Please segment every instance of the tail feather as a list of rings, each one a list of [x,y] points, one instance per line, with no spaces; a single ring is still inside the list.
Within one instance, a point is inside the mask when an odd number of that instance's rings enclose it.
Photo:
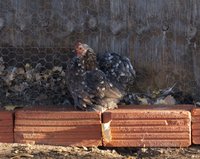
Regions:
[[[106,97],[111,98],[116,98],[117,99],[122,98],[123,95],[122,94],[117,88],[109,88],[111,89],[107,89],[104,93]]]

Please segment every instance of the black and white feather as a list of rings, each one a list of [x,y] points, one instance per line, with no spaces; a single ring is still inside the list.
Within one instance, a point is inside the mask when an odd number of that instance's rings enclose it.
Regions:
[[[103,71],[106,75],[106,76],[114,85],[115,86],[122,91],[126,91],[128,84],[129,84],[135,80],[135,76],[136,74],[134,69],[130,61],[127,57],[124,57],[116,53],[108,53],[101,55],[98,57],[98,61],[99,69]]]

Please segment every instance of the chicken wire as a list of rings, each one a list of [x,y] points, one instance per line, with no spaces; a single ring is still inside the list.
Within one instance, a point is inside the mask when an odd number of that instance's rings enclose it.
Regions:
[[[0,89],[1,87],[0,95],[0,99],[1,105],[7,105],[11,104],[18,105],[66,105],[74,104],[72,100],[70,100],[70,95],[67,88],[66,83],[66,77],[65,72],[67,61],[69,58],[70,52],[66,50],[68,49],[58,48],[59,49],[51,48],[0,48],[0,62],[1,66],[0,73]]]

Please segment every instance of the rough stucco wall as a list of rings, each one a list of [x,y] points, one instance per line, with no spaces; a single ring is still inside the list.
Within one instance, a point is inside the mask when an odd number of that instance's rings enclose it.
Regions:
[[[5,47],[10,46],[15,47],[60,48],[69,48],[79,40],[83,41],[91,45],[98,54],[107,51],[113,51],[130,57],[138,72],[138,84],[141,89],[145,89],[153,87],[157,87],[161,88],[172,85],[175,82],[179,83],[179,88],[193,93],[197,93],[200,86],[200,32],[200,0],[0,0],[0,46]]]

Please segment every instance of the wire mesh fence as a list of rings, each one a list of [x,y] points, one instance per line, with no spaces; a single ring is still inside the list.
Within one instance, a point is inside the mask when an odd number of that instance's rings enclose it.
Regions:
[[[65,72],[67,61],[69,57],[66,50],[62,48],[57,49],[39,48],[2,48],[0,53],[1,55],[0,63],[1,67],[0,74],[0,81],[1,79],[0,88],[1,86],[0,99],[1,105],[6,105],[10,104],[17,105],[53,105],[69,105],[74,103],[70,103],[70,95],[67,88],[66,83],[66,77]],[[57,53],[50,53],[54,51]]]

